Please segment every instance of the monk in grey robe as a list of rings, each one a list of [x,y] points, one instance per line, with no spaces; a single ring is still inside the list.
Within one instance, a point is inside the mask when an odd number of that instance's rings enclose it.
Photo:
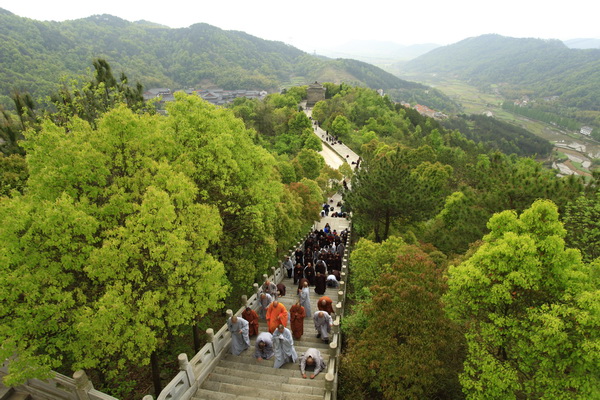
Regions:
[[[269,294],[261,293],[259,299],[259,315],[260,319],[265,320],[266,318],[266,310],[273,300],[272,296]]]
[[[275,356],[274,368],[279,368],[289,362],[295,363],[298,358],[294,347],[294,343],[291,331],[280,324],[273,334],[272,337],[273,345]]]
[[[239,355],[250,346],[249,331],[249,325],[247,321],[240,317],[233,315],[227,322],[228,329],[231,334],[231,353],[234,355]]]
[[[324,342],[329,343],[329,335],[331,328],[333,322],[331,316],[326,312],[320,311],[315,312],[313,317],[315,329],[317,332],[317,338],[321,338]]]
[[[303,288],[301,289],[299,293],[300,305],[305,308],[304,309],[307,316],[313,315],[312,314],[310,300],[310,293],[307,280],[306,282],[305,280]]]
[[[273,347],[272,336],[269,332],[262,332],[257,336],[255,346],[255,352],[254,357],[258,359],[258,361],[269,359],[274,355],[274,351]]]
[[[306,379],[306,367],[314,367],[313,374],[310,375],[310,379],[314,379],[314,378],[318,373],[326,368],[326,364],[319,350],[314,348],[309,348],[302,356],[300,359],[300,366],[302,377]]]
[[[277,298],[277,289],[276,284],[267,279],[261,287],[261,292],[267,294],[269,294],[275,301]]]

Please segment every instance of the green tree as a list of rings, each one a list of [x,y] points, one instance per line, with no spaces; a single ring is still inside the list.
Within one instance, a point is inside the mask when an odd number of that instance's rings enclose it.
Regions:
[[[123,106],[108,113],[97,121],[97,129],[92,129],[88,123],[74,118],[67,131],[47,121],[40,132],[29,131],[25,143],[30,176],[25,194],[0,202],[0,214],[4,222],[0,231],[1,265],[0,284],[5,288],[0,299],[0,318],[3,322],[0,332],[0,359],[11,359],[6,383],[15,384],[30,378],[47,376],[50,370],[60,365],[67,368],[98,368],[109,378],[130,363],[146,365],[152,361],[155,390],[161,390],[156,353],[169,339],[194,323],[197,317],[219,307],[228,290],[223,264],[207,252],[220,238],[222,222],[216,207],[198,201],[199,189],[185,171],[190,165],[175,157],[177,145],[160,117],[137,116]]]
[[[376,275],[369,278],[371,285],[369,292],[373,294],[362,307],[360,318],[364,321],[348,333],[348,348],[342,362],[342,373],[345,378],[343,392],[352,393],[351,398],[415,399],[434,398],[460,398],[460,387],[458,383],[458,372],[461,366],[461,331],[444,314],[441,297],[446,288],[443,269],[439,267],[421,250],[413,246],[406,246],[400,239],[391,239],[379,245],[370,242],[371,251],[366,247],[360,247],[362,255],[355,259],[353,251],[352,258],[353,274],[351,283],[357,288],[362,283],[355,280],[354,271],[363,267],[363,261],[371,265],[367,268]],[[363,257],[371,252],[373,258]],[[382,268],[371,268],[379,264]]]
[[[310,128],[304,132],[304,141],[303,148],[315,150],[315,151],[320,152],[323,148],[321,140],[313,133],[312,128]]]
[[[539,200],[519,216],[512,210],[493,215],[488,224],[490,233],[484,237],[484,242],[470,258],[449,270],[449,290],[444,299],[449,317],[465,326],[468,353],[460,379],[464,392],[469,399],[492,398],[515,399],[568,399],[595,398],[600,395],[599,332],[600,317],[597,312],[600,300],[597,280],[592,280],[591,266],[584,265],[577,250],[564,248],[565,231],[558,219],[557,207],[551,201]]]
[[[223,221],[223,235],[218,245],[211,247],[210,252],[225,263],[227,275],[233,286],[232,297],[237,304],[240,295],[248,293],[256,279],[276,260],[277,243],[275,233],[278,217],[275,205],[281,202],[284,195],[284,188],[273,157],[263,148],[253,143],[254,132],[246,129],[243,122],[235,117],[231,110],[218,108],[195,96],[176,93],[176,101],[167,105],[168,113],[166,128],[176,142],[181,163],[186,166],[186,171],[200,189],[197,200],[216,206]],[[297,220],[297,225],[304,226],[306,221]]]
[[[431,149],[424,148],[416,149],[411,149],[400,146],[388,147],[383,146],[367,155],[361,165],[352,178],[352,190],[347,197],[347,202],[356,215],[355,219],[366,229],[373,229],[376,241],[381,241],[387,238],[393,223],[401,223],[405,224],[426,219],[435,214],[442,205],[448,189],[448,181],[452,173],[452,167],[423,160],[427,158]]]
[[[325,165],[325,162],[322,156],[314,150],[310,149],[302,149],[298,154],[293,161],[296,168],[296,177],[304,177],[313,180],[317,178],[320,174],[322,169]]]
[[[97,120],[101,115],[117,105],[123,103],[136,112],[142,110],[145,106],[143,95],[143,86],[138,82],[134,87],[130,86],[126,75],[121,73],[119,82],[113,75],[110,64],[105,59],[94,59],[93,64],[95,70],[94,79],[81,85],[76,81],[66,84],[50,96],[50,101],[57,110],[51,114],[54,122],[60,125],[67,124],[71,117],[76,116],[85,120],[94,126]]]
[[[392,267],[401,251],[406,245],[403,239],[397,236],[391,236],[380,243],[377,243],[362,237],[355,246],[351,254],[350,259],[352,266],[352,282],[354,287],[357,288],[356,293],[360,295],[360,289],[365,289],[377,283],[378,277],[382,274],[392,272]]]
[[[329,133],[335,136],[339,136],[341,138],[345,140],[349,135],[352,128],[351,122],[346,117],[342,115],[337,115],[331,124]]]
[[[17,154],[13,154],[9,156],[5,156],[0,153],[0,197],[5,196],[9,196],[13,190],[15,190],[22,193],[25,187],[28,176],[27,166],[26,164],[25,157]]]
[[[583,259],[589,263],[600,256],[600,192],[590,197],[581,196],[574,202],[567,205],[564,214],[563,219],[567,233],[565,240],[569,246],[579,249],[582,253]]]
[[[306,115],[304,112],[296,112],[288,122],[288,133],[296,135],[300,135],[304,133],[306,129],[312,130],[312,123],[310,119]]]

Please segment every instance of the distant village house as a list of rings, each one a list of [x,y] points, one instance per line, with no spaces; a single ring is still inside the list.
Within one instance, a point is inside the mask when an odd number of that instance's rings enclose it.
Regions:
[[[244,97],[250,99],[263,99],[268,94],[266,91],[252,90],[224,90],[219,88],[217,89],[189,89],[185,91],[188,94],[195,94],[199,96],[203,99],[215,105],[224,105],[232,102],[239,97]],[[149,100],[155,98],[160,98],[161,103],[170,101],[174,101],[174,96],[170,89],[160,88],[154,88],[144,92],[144,100]]]

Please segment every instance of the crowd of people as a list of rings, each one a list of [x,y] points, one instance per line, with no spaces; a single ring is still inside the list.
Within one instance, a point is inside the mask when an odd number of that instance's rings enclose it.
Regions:
[[[333,300],[325,294],[327,287],[338,288],[342,261],[347,239],[347,230],[338,233],[327,224],[324,229],[313,231],[293,255],[285,257],[281,265],[287,273],[287,280],[293,280],[295,290],[291,291],[297,298],[288,311],[280,299],[286,295],[286,285],[282,282],[277,284],[267,279],[260,287],[258,295],[258,311],[246,306],[240,317],[233,315],[226,323],[232,339],[230,352],[237,356],[250,347],[250,337],[256,336],[254,356],[258,362],[274,359],[273,368],[279,368],[285,364],[299,362],[302,377],[306,379],[306,368],[312,368],[311,380],[327,366],[318,348],[310,348],[298,358],[294,345],[294,340],[300,340],[304,334],[304,319],[309,316],[314,323],[315,335],[325,343],[329,343],[331,330],[335,316]],[[316,302],[318,308],[313,312],[311,306],[312,291],[320,296]],[[266,324],[266,331],[260,333],[259,324],[263,320]]]

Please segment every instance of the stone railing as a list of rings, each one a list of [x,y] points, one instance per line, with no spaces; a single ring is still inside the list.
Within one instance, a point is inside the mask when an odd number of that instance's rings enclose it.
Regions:
[[[335,311],[336,315],[335,319],[333,323],[331,340],[329,346],[329,354],[330,356],[325,377],[326,385],[325,400],[336,400],[337,396],[338,376],[338,372],[339,368],[342,342],[342,335],[340,325],[344,315],[346,295],[346,285],[348,274],[348,260],[351,244],[351,229],[348,229],[348,236],[342,262],[342,270],[340,273],[341,278],[339,283],[338,296],[338,300]]]
[[[181,353],[178,357],[179,367],[180,371],[162,391],[157,398],[157,400],[189,400],[194,395],[198,388],[226,353],[231,343],[231,335],[228,330],[225,323],[215,334],[212,328],[207,329],[206,333],[208,337],[208,342],[190,361],[185,353]],[[248,300],[247,296],[242,296],[242,306],[234,313],[239,316],[244,310],[246,306],[258,311],[259,305],[258,293],[259,291],[259,283],[254,283],[254,293]],[[286,273],[281,265],[277,267],[271,267],[272,272],[271,276],[264,274],[263,279],[268,279],[277,284],[282,281]],[[294,248],[289,251],[289,255],[292,256],[295,250],[299,247],[303,245],[310,232],[306,236],[299,241]],[[152,395],[147,395],[142,400],[153,400]],[[234,314],[232,310],[227,310],[227,316],[229,317]]]
[[[93,385],[83,370],[79,370],[74,373],[72,379],[66,376],[55,372],[54,377],[44,381],[37,379],[30,379],[23,385],[14,388],[19,391],[26,392],[37,400],[118,400],[111,396],[94,389]],[[0,378],[8,372],[3,366],[0,370]]]

